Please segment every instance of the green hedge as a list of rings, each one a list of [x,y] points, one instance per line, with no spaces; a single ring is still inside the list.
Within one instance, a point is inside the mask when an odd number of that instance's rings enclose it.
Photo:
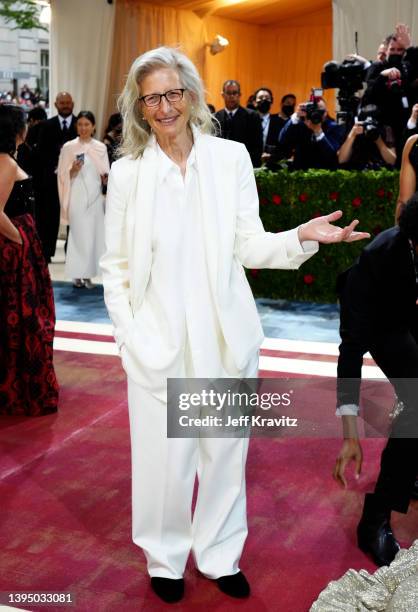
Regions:
[[[255,171],[260,200],[260,215],[266,231],[277,232],[292,228],[315,216],[323,215],[338,209],[343,211],[342,223],[346,224],[354,218],[359,218],[359,229],[370,232],[373,236],[394,224],[394,214],[399,182],[399,172],[385,170],[360,172],[316,170],[291,172],[284,170],[276,172],[261,169]],[[284,299],[323,302],[336,302],[335,283],[337,274],[350,266],[366,243],[366,240],[351,244],[321,245],[319,253],[310,259],[297,271],[248,270],[247,275],[254,293],[258,297],[280,298]]]

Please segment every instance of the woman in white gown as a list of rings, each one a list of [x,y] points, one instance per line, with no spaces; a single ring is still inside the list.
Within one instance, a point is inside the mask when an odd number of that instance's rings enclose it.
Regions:
[[[78,137],[66,143],[61,150],[58,166],[58,181],[61,209],[61,223],[70,225],[65,267],[65,276],[72,279],[75,287],[92,287],[91,278],[98,275],[98,262],[104,251],[104,198],[102,186],[107,180],[109,164],[106,146],[94,138],[95,122],[94,115],[89,111],[80,111],[76,124]]]

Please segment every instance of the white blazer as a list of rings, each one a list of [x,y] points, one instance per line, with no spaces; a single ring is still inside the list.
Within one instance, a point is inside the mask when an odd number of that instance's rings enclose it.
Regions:
[[[250,268],[269,268],[296,269],[318,250],[318,242],[305,242],[302,249],[295,229],[277,234],[265,232],[259,216],[259,203],[252,164],[245,146],[239,143],[203,134],[193,128],[202,209],[203,229],[210,281],[221,329],[238,369],[242,370],[260,346],[264,338],[254,299],[242,266]],[[157,184],[157,151],[155,137],[152,136],[142,156],[135,160],[129,157],[121,158],[112,165],[109,177],[105,221],[105,235],[106,251],[100,262],[103,278],[105,303],[114,326],[114,334],[119,350],[128,343],[134,315],[143,300],[150,274],[152,259],[151,241],[154,195]],[[124,368],[130,377],[139,382],[142,378],[130,347],[123,355]]]

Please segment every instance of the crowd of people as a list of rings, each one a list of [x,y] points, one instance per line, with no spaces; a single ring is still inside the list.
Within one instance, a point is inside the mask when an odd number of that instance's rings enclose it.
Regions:
[[[34,106],[27,114],[27,130],[25,139],[19,146],[17,152],[18,165],[32,178],[34,205],[33,214],[47,264],[55,254],[60,224],[67,225],[66,258],[65,275],[72,280],[75,288],[93,287],[91,279],[99,274],[98,263],[104,249],[104,205],[107,177],[110,166],[116,158],[121,136],[121,117],[119,113],[111,115],[102,142],[95,138],[95,117],[91,111],[82,111],[77,115],[73,115],[74,103],[72,97],[68,92],[60,92],[54,101],[57,115],[48,120],[46,110],[41,106]]]
[[[357,69],[361,76],[355,87],[364,86],[363,96],[354,98],[356,106],[351,113],[339,112],[336,120],[329,115],[326,102],[320,91],[314,90],[307,102],[298,103],[294,94],[288,93],[281,97],[279,113],[270,113],[274,100],[272,89],[261,86],[249,97],[246,107],[241,105],[241,89],[238,80],[229,79],[223,83],[222,94],[225,107],[217,111],[210,105],[215,131],[222,138],[243,143],[249,152],[253,167],[265,166],[273,171],[285,167],[297,170],[313,168],[357,170],[400,167],[403,155],[400,201],[404,202],[415,192],[416,138],[418,131],[418,48],[412,47],[408,28],[401,24],[379,44],[375,61],[370,62],[358,55],[349,55],[339,68]],[[81,124],[91,120],[73,114],[74,103],[69,92],[61,92],[55,100],[56,116],[48,120],[40,95],[24,85],[17,99],[5,95],[0,103],[19,102],[28,112],[28,133],[18,152],[18,162],[33,179],[35,203],[35,221],[47,262],[54,256],[60,220],[68,225],[72,207],[68,206],[71,190],[78,202],[81,189],[89,202],[92,196],[86,181],[89,169],[99,173],[103,195],[94,201],[103,201],[108,170],[103,164],[91,164],[91,151],[101,148],[92,123],[88,140],[80,135]],[[69,226],[66,248],[70,245],[66,270],[75,287],[92,287],[91,279],[96,273],[102,247],[103,222],[94,221],[98,239],[92,238],[94,256],[85,244],[85,237],[78,239],[78,226],[75,215]],[[116,113],[111,116],[102,141],[106,147],[110,166],[117,159],[122,130],[121,115]],[[60,157],[68,154],[68,147],[61,150],[66,141],[72,141],[78,152],[68,177],[58,170]],[[95,146],[87,153],[81,150],[90,139]],[[75,260],[84,265],[72,266],[75,244],[79,245]]]
[[[226,108],[215,113],[220,125],[220,136],[244,143],[249,151],[254,167],[265,165],[273,170],[279,168],[278,163],[284,160],[289,168],[299,170],[313,168],[357,170],[400,167],[402,151],[408,137],[417,134],[418,102],[418,48],[411,45],[409,30],[405,25],[399,24],[393,33],[386,37],[378,47],[376,60],[371,62],[358,55],[349,55],[340,67],[333,61],[323,68],[344,72],[343,85],[347,88],[353,78],[352,91],[341,90],[338,99],[344,112],[337,112],[337,121],[329,115],[323,91],[314,90],[308,101],[298,104],[294,93],[284,94],[281,99],[280,111],[276,114],[269,113],[274,101],[273,93],[269,87],[260,87],[250,96],[246,108],[240,105],[241,91],[239,81],[229,80],[224,83],[222,93]],[[360,87],[364,89],[362,97],[358,95]],[[344,110],[347,105],[351,112]]]
[[[26,111],[28,111],[36,107],[47,108],[48,104],[48,95],[45,96],[40,89],[33,90],[26,84],[24,84],[19,92],[7,91],[0,92],[0,103],[12,104],[20,106]]]
[[[320,243],[354,242],[371,236],[356,229],[357,220],[338,228],[341,211],[307,221],[299,227],[277,234],[265,233],[258,214],[258,200],[253,168],[264,164],[274,169],[281,159],[291,160],[293,169],[395,167],[403,155],[398,209],[399,225],[377,237],[339,284],[342,307],[339,378],[360,377],[362,356],[368,349],[389,378],[417,378],[416,317],[417,285],[418,203],[415,195],[418,164],[418,102],[415,79],[396,87],[393,82],[404,81],[402,60],[411,50],[408,28],[401,26],[378,47],[379,60],[370,64],[357,56],[365,76],[366,90],[352,121],[339,124],[330,117],[321,94],[300,105],[292,93],[282,95],[280,113],[270,114],[274,93],[262,86],[251,97],[252,110],[240,105],[240,82],[231,78],[223,84],[224,108],[217,112],[206,105],[202,81],[193,63],[179,51],[166,47],[151,50],[134,60],[119,101],[120,113],[111,116],[102,141],[95,137],[95,116],[90,110],[73,114],[74,102],[69,92],[59,92],[54,103],[58,114],[48,120],[41,106],[30,110],[26,127],[23,110],[12,104],[0,104],[0,307],[3,320],[0,357],[0,413],[37,416],[57,411],[58,387],[51,358],[55,319],[52,291],[47,265],[55,251],[60,221],[67,225],[66,272],[76,288],[88,288],[101,267],[106,302],[128,382],[128,400],[132,445],[133,541],[144,550],[153,590],[165,603],[179,601],[184,595],[183,573],[190,550],[201,573],[232,597],[248,597],[251,587],[238,566],[247,533],[245,475],[248,438],[167,439],[167,378],[256,378],[263,335],[252,295],[242,268],[297,268],[317,251]],[[383,456],[381,471],[374,495],[367,498],[359,530],[359,545],[381,565],[391,561],[399,548],[388,522],[392,508],[406,513],[414,479],[418,471],[416,441],[390,439]],[[353,419],[358,413],[358,390],[339,385],[338,410],[343,419],[346,441],[336,463],[335,478],[343,483],[346,464],[362,456]],[[408,432],[417,395],[409,385],[396,384],[396,392],[406,408],[395,429]],[[200,481],[194,516],[191,521],[191,502],[197,468]],[[382,310],[384,278],[395,294]],[[398,102],[403,112],[390,115]]]

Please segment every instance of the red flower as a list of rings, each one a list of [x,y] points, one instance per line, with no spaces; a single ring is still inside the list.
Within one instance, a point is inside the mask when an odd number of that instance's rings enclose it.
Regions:
[[[340,195],[339,192],[331,192],[329,195],[329,199],[335,201],[337,201],[338,200]]]
[[[318,210],[317,210],[313,213],[312,217],[313,215],[313,219],[314,218],[320,217],[322,213]]]
[[[264,205],[268,203],[268,201],[266,197],[262,197],[261,199],[260,197],[260,205]]]
[[[315,278],[314,276],[310,274],[305,274],[303,278],[305,284],[310,285],[314,282]]]
[[[274,194],[272,197],[272,202],[277,205],[280,205],[282,203],[282,199],[280,195]]]
[[[391,191],[387,191],[386,194],[387,199],[391,200],[393,197],[393,192]]]
[[[299,201],[303,203],[307,201],[308,199],[308,195],[305,193],[303,193],[299,195]]]
[[[372,234],[375,235],[379,234],[382,230],[382,227],[380,225],[376,225],[372,230]]]
[[[378,197],[379,197],[383,198],[385,195],[385,190],[383,188],[379,188],[376,193]]]
[[[358,196],[352,200],[352,206],[356,208],[357,208],[361,205],[362,201],[362,199]]]
[[[255,278],[258,276],[259,272],[259,270],[257,269],[251,269],[250,272],[251,276]]]

